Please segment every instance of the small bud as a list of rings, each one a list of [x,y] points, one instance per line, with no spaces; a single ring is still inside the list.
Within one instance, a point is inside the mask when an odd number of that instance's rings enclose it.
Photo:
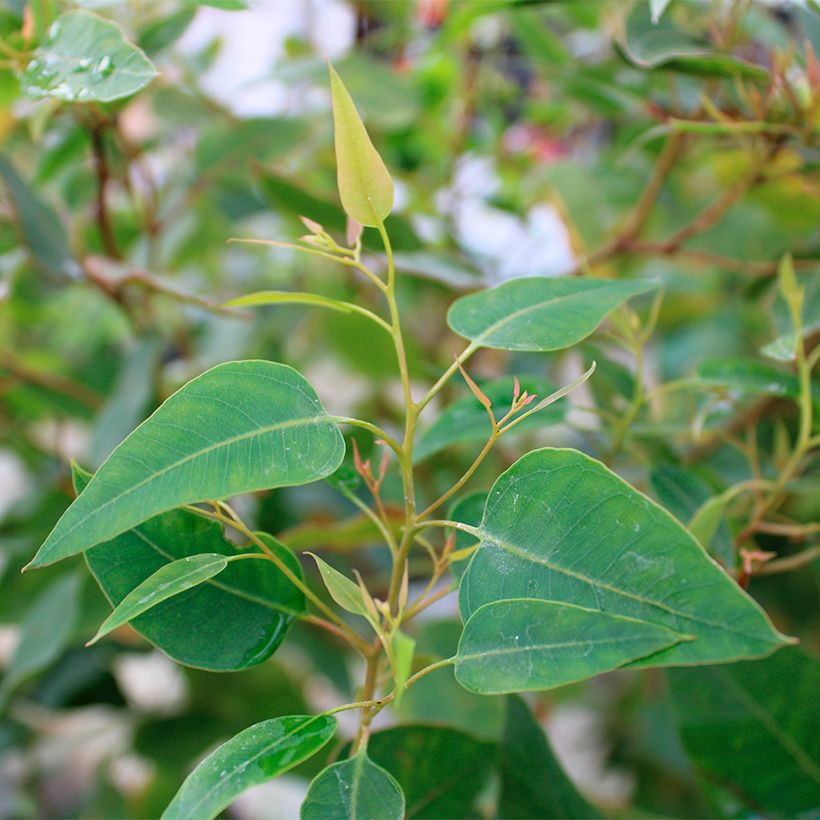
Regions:
[[[305,226],[311,233],[315,235],[319,235],[325,232],[323,226],[316,222],[304,216],[300,216],[299,218]]]
[[[346,240],[349,247],[354,247],[359,240],[363,232],[363,225],[351,217],[348,217],[346,227]]]

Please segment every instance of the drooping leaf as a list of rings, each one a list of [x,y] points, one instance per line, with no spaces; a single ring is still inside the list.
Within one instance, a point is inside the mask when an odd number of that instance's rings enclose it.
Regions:
[[[18,219],[22,236],[39,266],[48,273],[56,278],[77,279],[81,273],[80,267],[71,252],[66,231],[57,214],[18,174],[14,168],[4,157],[0,156],[0,176],[5,184]]]
[[[484,604],[514,598],[537,598],[548,601],[559,601],[664,626],[680,634],[695,636],[695,640],[680,643],[632,666],[716,662],[767,655],[790,640],[776,632],[764,612],[705,552],[688,531],[665,511],[598,462],[577,451],[546,448],[525,455],[497,480],[488,498],[480,528],[481,543],[460,583],[460,610],[465,621]]]
[[[308,553],[315,561],[323,581],[328,591],[335,602],[346,611],[369,618],[368,610],[363,600],[362,592],[359,586],[318,556],[312,553]]]
[[[762,67],[721,52],[676,26],[668,16],[662,18],[656,11],[657,0],[653,0],[652,10],[646,3],[637,3],[627,17],[625,35],[621,44],[622,53],[632,64],[644,69],[664,69],[699,75],[714,76],[731,76],[738,75],[754,79],[765,79],[769,73]]]
[[[355,757],[330,765],[316,776],[310,785],[300,813],[301,820],[382,820],[403,820],[405,807],[405,800],[400,786],[389,772],[372,762],[364,751],[360,751]]]
[[[255,666],[268,658],[280,644],[293,620],[305,611],[305,596],[270,561],[242,560],[230,564],[217,579],[210,580],[159,604],[133,621],[131,626],[174,660],[190,666],[218,671],[230,671]],[[116,606],[134,589],[161,568],[178,559],[208,552],[227,556],[261,552],[254,544],[243,551],[225,537],[219,524],[184,510],[174,510],[153,518],[110,541],[93,547],[85,553],[85,559],[93,576],[112,605]],[[298,560],[287,548],[265,533],[256,533],[299,578],[302,571]],[[91,477],[74,465],[74,486],[81,492]]]
[[[514,280],[490,289],[462,297],[453,304],[447,314],[448,324],[454,332],[472,341],[475,346],[512,350],[541,351],[559,350],[575,344],[593,332],[609,312],[634,296],[657,288],[656,283],[641,281],[622,281],[573,277],[548,278],[532,277]]]
[[[507,698],[505,727],[500,746],[501,790],[498,814],[499,818],[528,818],[537,817],[590,819],[601,816],[578,792],[567,777],[553,753],[543,731],[521,697],[512,696]]]
[[[382,223],[392,209],[394,192],[392,179],[383,161],[373,145],[355,107],[353,101],[333,67],[329,66],[332,96],[338,187],[343,207],[348,215],[365,226],[376,227]]]
[[[447,818],[451,820],[476,817],[478,797],[485,786],[497,759],[497,750],[494,744],[478,740],[463,732],[444,727],[430,726],[400,726],[373,733],[368,743],[368,755],[395,778],[404,793],[407,818]]]
[[[179,389],[113,451],[83,492],[66,511],[29,566],[45,566],[121,534],[153,516],[185,504],[228,497],[240,493],[311,482],[329,475],[340,465],[344,452],[343,437],[306,380],[289,366],[263,361],[244,361],[218,365]]]
[[[482,606],[471,615],[465,626],[455,663],[456,679],[470,691],[482,694],[501,694],[526,691],[541,691],[589,678],[676,645],[689,637],[655,624],[558,602],[533,599],[499,600]]]
[[[486,410],[473,395],[457,400],[445,408],[434,422],[421,433],[414,447],[414,460],[420,461],[452,445],[486,441],[491,431],[490,421]],[[513,394],[513,377],[509,376],[480,385],[483,391],[491,401],[496,418],[500,420],[510,408]],[[542,411],[529,417],[516,427],[517,432],[558,423],[563,419],[566,402],[559,400]],[[521,389],[544,399],[556,389],[552,384],[538,377],[525,376],[520,379]]]
[[[129,96],[146,86],[158,73],[143,51],[126,40],[120,28],[114,23],[88,11],[79,10],[68,12],[58,17],[50,27],[45,40],[38,48],[21,77],[21,90],[34,98],[49,97],[74,102],[107,102]]]
[[[668,676],[683,743],[698,768],[708,775],[732,787],[732,792],[756,814],[783,813],[787,818],[811,814],[820,806],[820,734],[817,716],[817,693],[820,689],[820,664],[797,649],[789,648],[765,660],[712,667],[670,670]]]
[[[0,710],[14,690],[21,684],[53,663],[67,647],[78,618],[82,577],[77,571],[62,576],[46,586],[37,596],[21,620],[18,643],[0,684]]]
[[[228,566],[228,560],[226,556],[213,553],[203,553],[174,561],[162,567],[131,591],[116,607],[109,617],[102,624],[90,643],[94,643],[101,638],[115,629],[131,621],[163,601],[188,590],[216,576]]]
[[[216,816],[244,791],[287,771],[318,752],[334,735],[337,724],[335,717],[324,715],[315,716],[293,715],[264,721],[244,730],[218,748],[201,762],[187,778],[163,814],[163,820],[208,820]]]

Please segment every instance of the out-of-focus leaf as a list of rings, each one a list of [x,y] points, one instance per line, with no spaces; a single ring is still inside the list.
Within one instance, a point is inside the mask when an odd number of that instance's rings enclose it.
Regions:
[[[507,698],[505,728],[500,746],[501,788],[498,816],[502,818],[540,817],[589,819],[601,816],[578,792],[569,780],[556,759],[542,729],[521,697],[513,696]]]
[[[391,656],[395,696],[393,703],[395,707],[399,707],[404,694],[406,684],[411,672],[416,642],[411,637],[400,630],[396,630],[391,640]]]
[[[162,820],[204,820],[213,818],[230,805],[237,796],[251,787],[267,781],[287,771],[318,752],[334,735],[337,724],[335,717],[324,715],[314,716],[292,715],[264,721],[246,729],[222,745],[202,761],[187,778],[173,800],[162,815]]]
[[[19,641],[0,685],[0,709],[2,709],[11,693],[22,683],[54,662],[67,646],[78,619],[82,578],[78,573],[72,572],[55,580],[41,591],[23,617],[20,627]]]
[[[258,360],[220,364],[183,386],[115,449],[85,489],[64,514],[29,566],[45,566],[119,535],[153,516],[185,504],[228,497],[236,494],[280,486],[294,486],[318,480],[333,472],[343,460],[344,444],[341,434],[304,377],[286,365]]]
[[[820,663],[796,649],[786,649],[765,660],[720,666],[668,670],[668,676],[684,745],[699,768],[716,779],[733,787],[732,792],[754,812],[775,813],[793,817],[817,811],[820,793],[820,734],[817,717],[817,693],[820,689]]]
[[[0,155],[0,174],[8,190],[18,218],[23,238],[38,264],[47,272],[55,277],[75,279],[80,276],[80,269],[70,250],[66,231],[59,218],[52,208],[34,191],[23,181],[9,162]]]
[[[657,24],[672,0],[650,0],[650,5],[651,17],[653,24]]]
[[[465,622],[484,604],[518,598],[536,598],[570,604],[652,623],[698,639],[682,642],[630,666],[713,662],[767,655],[790,641],[775,630],[763,610],[726,575],[676,519],[600,463],[577,451],[544,448],[522,457],[496,481],[489,495],[480,530],[481,543],[460,583],[460,609]],[[516,633],[512,630],[505,635],[511,641]]]
[[[721,357],[703,361],[698,365],[697,377],[703,383],[741,392],[748,395],[766,395],[787,398],[797,398],[800,394],[800,384],[796,376],[771,365],[750,359],[730,358]],[[816,401],[820,401],[820,385],[814,383],[811,390]]]
[[[198,173],[212,173],[216,170],[250,160],[259,161],[272,158],[286,153],[294,148],[305,138],[305,123],[301,120],[288,118],[247,119],[231,128],[227,128],[223,125],[211,129],[205,132],[198,141],[195,154],[195,166]]]
[[[86,10],[69,11],[58,17],[50,27],[46,39],[38,48],[20,78],[23,92],[35,98],[48,97],[75,102],[107,102],[129,96],[143,88],[157,75],[156,69],[141,49],[128,42],[117,25]]]

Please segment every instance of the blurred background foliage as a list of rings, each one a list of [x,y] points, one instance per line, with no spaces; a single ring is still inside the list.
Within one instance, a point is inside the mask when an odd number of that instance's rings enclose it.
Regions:
[[[78,560],[34,574],[18,574],[72,498],[69,459],[95,469],[122,438],[184,381],[223,360],[256,357],[291,363],[309,378],[331,412],[396,421],[402,412],[393,352],[372,326],[354,316],[279,305],[250,315],[220,305],[259,288],[311,291],[365,304],[371,298],[362,282],[324,261],[280,249],[226,243],[231,236],[296,241],[302,214],[343,235],[345,223],[336,192],[325,56],[333,59],[397,183],[397,206],[388,223],[401,271],[400,293],[414,379],[429,383],[461,347],[443,322],[447,306],[462,291],[520,276],[576,273],[662,280],[664,301],[622,313],[577,351],[548,356],[485,350],[472,363],[475,378],[515,374],[561,384],[597,360],[597,374],[563,412],[503,442],[473,483],[480,491],[529,444],[573,445],[602,459],[686,523],[711,497],[722,497],[706,541],[712,554],[763,603],[781,630],[801,637],[802,647],[731,671],[770,702],[775,727],[795,709],[809,722],[816,696],[818,639],[818,563],[802,560],[817,548],[818,469],[808,458],[764,530],[752,496],[719,495],[741,482],[780,474],[797,424],[796,381],[787,351],[792,327],[776,278],[780,259],[789,252],[804,290],[803,331],[810,351],[820,330],[820,14],[812,1],[444,0],[141,0],[6,0],[0,4],[0,662],[0,817],[156,817],[201,754],[253,722],[292,712],[313,712],[352,698],[361,671],[322,635],[301,625],[273,659],[255,670],[219,675],[175,666],[130,628],[87,650],[83,646],[109,608]],[[565,771],[590,803],[609,816],[789,814],[809,807],[816,770],[776,756],[767,733],[714,708],[727,684],[708,669],[612,675],[530,700]],[[387,731],[371,750],[377,763],[427,742],[418,723],[450,726],[427,777],[462,763],[448,804],[419,802],[418,816],[492,816],[518,765],[504,739],[528,727],[508,720],[518,703],[469,695],[444,675],[424,680],[406,695],[398,719],[409,727]],[[109,103],[77,100],[26,64],[58,15],[78,7],[116,22],[159,72],[144,89]],[[239,499],[245,518],[298,550],[318,549],[377,574],[383,560],[354,508],[325,482]],[[237,817],[292,817],[320,758],[243,797],[231,811]],[[471,463],[471,441],[425,453],[420,492],[434,499]],[[416,634],[420,652],[447,658],[457,637],[454,604],[431,609]],[[590,804],[570,802],[551,816],[585,816]],[[792,557],[795,572],[767,572],[766,563]],[[501,801],[504,817],[537,805]],[[469,397],[462,383],[452,383],[445,400]],[[385,496],[397,501],[398,477],[388,474]],[[364,247],[378,252],[378,235],[367,230]],[[789,803],[795,783],[810,797]],[[538,760],[538,732],[527,741]]]

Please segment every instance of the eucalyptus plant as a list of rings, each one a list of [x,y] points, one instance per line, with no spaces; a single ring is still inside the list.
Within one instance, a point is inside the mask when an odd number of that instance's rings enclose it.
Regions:
[[[566,396],[594,376],[594,362],[576,379],[555,390],[522,375],[485,388],[470,372],[470,358],[479,350],[550,352],[576,347],[607,319],[639,348],[652,332],[662,298],[658,282],[577,275],[518,279],[459,297],[446,314],[449,329],[467,342],[450,365],[422,387],[410,374],[390,231],[394,183],[339,76],[330,68],[339,196],[349,223],[343,240],[306,215],[307,234],[298,243],[237,240],[286,246],[337,263],[368,286],[384,308],[310,293],[263,291],[235,297],[227,308],[291,304],[357,315],[374,324],[394,353],[403,397],[403,425],[397,430],[382,420],[331,415],[309,381],[286,363],[258,360],[221,363],[181,387],[114,449],[93,475],[74,465],[76,496],[27,568],[44,567],[80,553],[114,609],[91,642],[128,623],[175,661],[213,671],[245,670],[270,658],[297,619],[325,631],[360,655],[362,675],[358,699],[317,714],[277,715],[247,728],[206,756],[191,772],[166,810],[164,818],[214,818],[241,793],[320,753],[337,734],[337,714],[350,710],[358,716],[354,737],[312,781],[300,813],[305,820],[334,817],[402,818],[409,801],[396,777],[374,761],[374,749],[391,741],[370,729],[379,713],[399,706],[405,693],[426,677],[452,666],[459,685],[480,696],[545,691],[614,670],[713,665],[760,659],[795,641],[777,631],[764,611],[706,550],[730,495],[701,510],[690,528],[599,461],[574,449],[544,448],[523,453],[484,494],[471,492],[470,480],[501,437],[561,408]],[[362,511],[379,533],[388,575],[384,594],[367,572],[350,576],[313,554],[324,589],[308,582],[299,556],[269,533],[252,530],[229,500],[237,495],[325,480]],[[802,292],[787,259],[781,267],[782,291],[792,310],[801,420],[798,444],[776,487],[760,502],[773,510],[813,440],[810,365],[800,328]],[[416,650],[414,620],[430,606],[449,595],[456,596],[463,626],[455,655],[433,658]],[[420,461],[455,442],[475,442],[477,454],[462,476],[434,498],[417,480]],[[506,741],[513,757],[545,742],[523,700],[512,697]],[[402,511],[398,519],[388,512],[381,492],[386,479],[395,473],[401,483]],[[473,396],[439,407],[435,420],[424,424],[454,379],[463,379]],[[373,439],[375,456],[363,459],[354,438],[348,457],[344,432],[356,428]],[[363,253],[363,230],[376,230],[384,253]],[[410,572],[411,557],[425,556],[426,578]],[[637,409],[631,408],[614,443],[616,451]],[[574,817],[593,811],[575,794]],[[539,751],[531,765],[549,765]]]

